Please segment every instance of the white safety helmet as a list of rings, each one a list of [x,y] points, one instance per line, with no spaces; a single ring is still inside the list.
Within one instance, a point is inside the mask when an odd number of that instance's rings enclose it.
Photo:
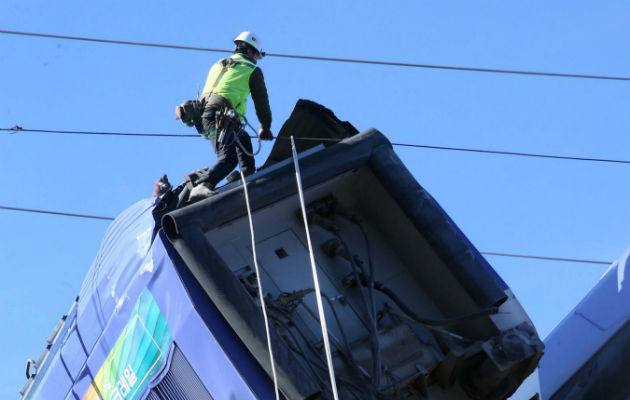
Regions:
[[[258,51],[263,57],[266,54],[262,49],[262,43],[259,37],[253,33],[248,31],[244,31],[237,36],[234,40],[234,44],[238,44],[238,42],[243,42],[248,44]]]

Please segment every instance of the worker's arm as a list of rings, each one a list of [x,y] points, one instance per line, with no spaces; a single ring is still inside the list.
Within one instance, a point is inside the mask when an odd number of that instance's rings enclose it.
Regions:
[[[257,116],[261,126],[261,129],[266,130],[270,129],[272,117],[268,99],[268,95],[264,79],[263,74],[260,68],[256,68],[250,76],[249,83],[251,94],[255,107]]]

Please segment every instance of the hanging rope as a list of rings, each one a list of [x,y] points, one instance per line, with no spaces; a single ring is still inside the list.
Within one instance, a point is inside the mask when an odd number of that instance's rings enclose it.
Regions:
[[[261,281],[261,275],[258,267],[253,222],[249,200],[246,179],[241,168],[240,173],[244,191],[245,199],[249,222],[251,237],[252,252],[256,275],[257,279],[259,300],[261,304],[264,320],[269,354],[273,378],[275,395],[276,400],[280,399],[279,395],[277,375],[276,372],[274,358],[272,349],[269,325],[266,309]]]
[[[241,149],[243,152],[249,156],[254,157],[260,152],[261,148],[261,139],[257,138],[258,143],[258,147],[256,151],[252,153],[247,150],[238,137],[238,134],[235,134],[235,140],[237,144]]]
[[[255,152],[251,153],[245,149],[238,138],[238,135],[235,135],[238,144],[244,152],[248,155],[253,157],[257,155],[260,151],[262,145],[261,140],[258,136],[256,131],[254,127],[252,126],[244,115],[239,116],[242,117],[245,124],[247,126],[253,131],[254,134],[255,135],[249,138],[256,138],[258,143],[258,148]],[[244,125],[243,127],[243,131],[245,131]]]
[[[323,339],[328,367],[334,400],[339,400],[337,389],[331,353],[325,316],[323,310],[322,298],[316,268],[309,230],[303,191],[299,166],[295,144],[293,136],[291,136],[292,153],[296,172],[296,178],[300,202],[305,229],[311,266],[314,284],[315,293]]]

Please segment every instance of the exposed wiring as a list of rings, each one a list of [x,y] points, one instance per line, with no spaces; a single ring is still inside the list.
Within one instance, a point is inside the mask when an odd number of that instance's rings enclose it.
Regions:
[[[272,57],[296,59],[319,61],[351,63],[403,67],[457,71],[523,75],[553,77],[607,80],[622,81],[630,81],[630,77],[617,76],[564,73],[522,70],[511,70],[505,69],[439,65],[432,64],[414,63],[347,58],[301,55],[293,54],[271,53],[266,53],[266,57]],[[5,30],[0,30],[0,33],[5,34],[35,37],[93,42],[111,44],[137,46],[172,49],[226,53],[232,53],[234,50],[157,43],[96,38],[32,32]]]
[[[342,207],[339,203],[335,202],[334,207],[336,213],[358,226],[365,241],[366,249],[368,260],[368,291],[370,298],[371,311],[373,320],[376,321],[376,305],[374,293],[374,287],[375,275],[371,247],[368,235],[363,222],[354,214],[350,213]],[[354,259],[355,263],[361,268],[360,260]]]
[[[278,326],[282,327],[286,333],[290,336],[295,345],[294,351],[301,356],[307,366],[311,372],[312,376],[318,381],[318,383],[323,390],[327,387],[326,383],[323,379],[313,368],[313,364],[307,357],[302,346],[293,333],[291,328],[283,321],[278,317],[270,313],[270,319]],[[270,311],[275,311],[279,312],[280,310],[274,307],[270,306]]]
[[[378,328],[375,314],[371,311],[376,309],[372,307],[373,301],[373,296],[368,299],[365,294],[362,287],[367,285],[356,285],[360,295],[361,300],[365,309],[365,315],[361,318],[370,332],[370,341],[373,358],[373,383],[376,388],[380,386],[381,367],[380,347],[378,339]],[[311,209],[308,218],[309,223],[319,226],[333,234],[337,239],[343,250],[339,255],[350,263],[352,275],[356,281],[360,281],[362,276],[366,275],[360,263],[356,262],[349,247],[340,235],[338,227],[330,220],[318,213],[316,209]],[[368,289],[368,297],[370,294]]]
[[[478,340],[475,339],[467,338],[449,331],[441,329],[431,325],[427,325],[409,316],[396,312],[389,307],[385,307],[385,312],[395,316],[425,327],[430,330],[440,334],[452,337],[452,338],[464,341],[474,342]]]
[[[339,353],[346,362],[353,367],[360,373],[360,371],[353,357],[349,346],[347,340],[341,340],[344,341],[344,345],[342,346],[338,339],[329,331],[329,337],[331,341],[336,348]],[[320,321],[316,314],[307,305],[300,301],[300,303],[310,317],[319,324]],[[337,324],[341,327],[340,323],[337,318]]]
[[[370,333],[370,342],[373,359],[372,372],[373,370],[372,381],[376,391],[380,386],[380,382],[382,371],[382,366],[380,346],[378,334],[378,326],[376,316],[376,309],[373,291],[373,287],[368,284],[368,299],[363,290],[362,285],[357,285],[361,299],[366,311],[364,319]],[[350,263],[352,274],[358,282],[361,276],[366,275],[358,258],[353,257],[352,253],[348,245],[341,236],[339,228],[331,221],[319,213],[316,207],[310,211],[309,219],[310,223],[315,224],[332,233],[337,239],[343,248],[344,258]],[[348,213],[343,210],[338,203],[335,203],[336,207],[335,212],[345,215],[349,219],[353,219]],[[373,270],[371,270],[370,277],[373,277]],[[358,217],[353,220],[358,221]],[[327,213],[322,210],[323,214]]]
[[[274,302],[277,307],[284,308],[293,304],[296,303],[302,306],[313,319],[319,324],[319,317],[302,301],[303,297],[309,294],[314,293],[314,289],[306,289],[284,296],[290,300],[288,304],[284,299],[280,299]],[[337,325],[340,331],[344,347],[343,348],[336,343],[336,346],[340,352],[350,361],[354,361],[352,356],[351,349],[344,330],[332,301],[322,290],[321,295],[327,302],[332,312]],[[335,337],[329,332],[330,337],[333,338]]]
[[[363,400],[365,400],[365,387],[361,387],[352,382],[349,381],[341,377],[337,378],[341,384],[340,388],[343,388],[352,394],[356,398]],[[326,367],[322,364],[316,363],[312,364],[324,372],[326,371]],[[379,395],[379,393],[375,393],[371,391],[368,391],[371,397],[371,399],[375,399],[375,395]],[[360,393],[361,397],[359,397],[355,391]]]
[[[376,389],[380,386],[381,368],[380,344],[378,338],[378,329],[375,312],[374,299],[368,287],[368,295],[369,299],[366,297],[361,285],[357,285],[363,303],[366,310],[368,326],[371,333],[370,338],[371,345],[373,356],[373,383]],[[362,269],[360,264],[356,262],[347,243],[342,239],[338,230],[333,233],[341,243],[349,257],[347,260],[350,264],[355,279],[360,280],[361,275],[365,276],[365,273]],[[360,268],[362,272],[358,272]]]
[[[270,305],[270,310],[283,316],[289,323],[285,322],[280,318],[271,314],[271,318],[289,334],[295,345],[299,348],[298,352],[320,384],[322,388],[332,395],[326,381],[319,374],[314,371],[313,366],[317,367],[323,372],[327,374],[329,372],[325,362],[321,357],[321,352],[316,348],[314,346],[304,333],[294,321],[288,312],[274,305]],[[315,357],[314,359],[307,356],[306,353],[293,333],[293,329],[287,324],[290,323],[294,329],[302,339],[302,340],[308,347],[310,351]],[[347,387],[353,387],[363,392],[361,388],[346,380],[341,378],[337,378],[341,384],[347,386],[344,388],[352,393],[352,391]],[[353,393],[353,394],[356,399],[357,395]]]
[[[366,371],[361,368],[356,361],[353,355],[352,350],[344,330],[334,306],[332,300],[327,296],[325,292],[322,292],[322,296],[328,303],[332,311],[337,324],[339,328],[342,339],[345,349],[346,354],[343,353],[343,349],[339,348],[340,354],[344,355],[346,359],[355,371],[360,378],[363,379],[369,376]],[[311,316],[315,318],[315,316],[309,308],[305,304],[301,303],[304,308],[308,311]]]
[[[334,306],[333,301],[323,290],[320,295],[327,301],[330,308],[333,313],[336,322],[342,337],[343,346],[340,345],[338,340],[329,332],[332,341],[339,353],[354,371],[356,375],[365,387],[371,386],[369,380],[370,376],[357,362],[354,358],[352,351],[343,326]],[[303,307],[311,317],[318,323],[320,322],[315,312],[303,302],[303,298],[309,294],[314,293],[314,289],[306,289],[288,293],[283,293],[272,303],[276,307],[276,311],[280,313],[292,323],[295,329],[299,329],[286,308],[293,308],[296,303]],[[305,335],[301,333],[302,338],[306,340]]]
[[[339,354],[343,356],[356,375],[356,376],[361,382],[364,388],[372,388],[370,392],[371,394],[378,393],[378,389],[370,380],[370,376],[357,362],[354,357],[350,346],[343,332],[343,328],[338,318],[336,316],[337,323],[342,333],[344,343],[347,349],[345,354],[343,350],[337,343],[336,345],[339,351]],[[307,311],[314,319],[318,320],[312,311],[306,305],[302,304]],[[333,309],[333,313],[336,313],[331,303],[331,308]],[[343,380],[342,378],[338,377],[337,380]]]
[[[375,282],[375,289],[387,295],[402,311],[413,319],[425,325],[432,326],[446,326],[455,324],[469,320],[485,317],[489,315],[495,314],[499,311],[497,307],[488,307],[472,312],[448,318],[438,319],[432,319],[421,317],[418,315],[409,307],[390,289],[380,282]],[[361,284],[365,285],[365,279],[361,279]]]
[[[380,350],[380,344],[378,340],[378,328],[376,302],[374,292],[375,273],[374,268],[370,242],[364,226],[361,220],[354,214],[350,215],[344,210],[340,210],[341,206],[338,202],[336,211],[340,215],[346,218],[358,226],[364,238],[365,242],[368,260],[368,293],[370,300],[372,318],[377,337],[375,341],[376,351],[377,353],[374,361],[375,367],[379,369],[378,379],[376,380],[377,388],[380,384],[380,379],[382,364]],[[354,261],[360,266],[358,259]]]
[[[330,220],[323,215],[339,215],[357,224],[360,228],[365,240],[369,257],[371,258],[371,251],[367,233],[364,226],[358,218],[346,210],[337,202],[333,200],[329,200],[322,204],[311,206],[309,218],[310,222],[317,225],[330,232],[335,236],[339,243],[328,245],[325,251],[329,256],[339,256],[347,260],[351,265],[354,282],[346,282],[359,288],[369,286],[387,295],[403,312],[416,321],[426,325],[437,326],[444,326],[458,323],[467,320],[498,313],[498,307],[490,307],[454,317],[443,319],[430,319],[419,316],[409,307],[391,290],[382,283],[373,280],[373,266],[371,265],[370,275],[366,274],[359,257],[352,252],[345,240],[341,237],[339,228]],[[363,302],[367,309],[371,309],[361,291]],[[378,336],[378,328],[371,333]],[[376,321],[371,314],[371,320]],[[377,352],[372,355],[377,358]],[[375,306],[374,299],[371,303]],[[339,246],[343,248],[341,252]]]
[[[339,328],[342,339],[346,348],[346,353],[347,351],[349,361],[356,365],[356,362],[353,357],[351,347],[348,340],[343,327],[341,323],[335,308],[333,302],[325,292],[322,292],[322,296],[327,302],[329,306],[332,311],[337,324]]]

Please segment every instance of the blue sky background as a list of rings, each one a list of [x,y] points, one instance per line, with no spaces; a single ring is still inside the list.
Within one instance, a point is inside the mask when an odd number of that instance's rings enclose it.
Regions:
[[[296,2],[292,1],[256,2],[83,1],[3,0],[0,4],[0,29],[133,41],[231,49],[233,37],[243,30],[256,31],[268,52],[444,65],[618,76],[629,76],[629,2],[521,1]],[[319,102],[361,130],[375,126],[393,142],[630,160],[629,81],[621,81],[527,76],[286,59],[268,56],[260,64],[267,82],[273,114],[272,130],[277,133],[300,97]],[[557,160],[398,147],[394,148],[419,182],[433,195],[480,251],[512,253],[612,261],[630,244],[630,165]],[[195,132],[172,118],[174,105],[195,97],[211,65],[224,54],[38,38],[0,34],[0,128],[75,130],[191,134]],[[210,144],[201,138],[141,138],[0,132],[0,205],[114,217],[137,200],[151,196],[154,180],[164,173],[177,185],[186,173],[215,162]],[[16,398],[24,382],[25,359],[38,357],[55,323],[69,308],[94,257],[108,221],[0,210],[0,399]],[[597,281],[608,266],[487,256],[489,262],[510,285],[544,338]],[[273,144],[265,142],[256,164],[262,164]],[[251,101],[249,119],[256,120]]]

